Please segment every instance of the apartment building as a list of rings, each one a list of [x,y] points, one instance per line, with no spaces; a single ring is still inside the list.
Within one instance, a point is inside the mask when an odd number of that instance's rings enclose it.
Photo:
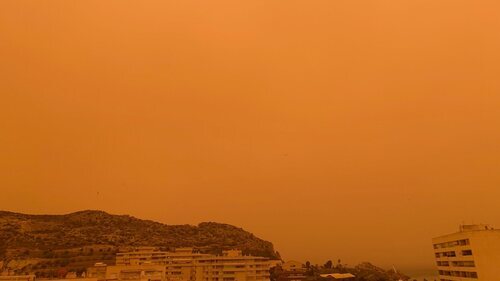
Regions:
[[[300,262],[296,261],[286,261],[288,262],[284,262],[281,266],[282,272],[280,272],[277,278],[278,281],[302,281],[308,278],[305,276],[306,269],[305,265]]]
[[[87,268],[87,270],[85,276],[91,278],[96,278],[100,280],[102,280],[106,279],[107,269],[107,265],[103,263],[97,263],[92,267]]]
[[[34,275],[2,275],[4,274],[0,275],[0,281],[34,281],[36,280],[36,276]]]
[[[267,258],[242,255],[241,251],[236,250],[224,251],[222,255],[215,255],[195,253],[192,248],[181,248],[177,249],[173,252],[159,251],[158,249],[141,247],[133,251],[122,253],[118,253],[116,259],[116,266],[107,266],[105,277],[108,280],[127,280],[174,281],[269,281],[270,273],[269,274],[270,263]],[[102,277],[102,269],[96,268],[89,269],[90,275]]]
[[[494,229],[487,225],[481,224],[479,225],[461,225],[458,232],[434,238],[433,244],[440,281],[458,281],[465,280],[492,281],[500,280],[500,230]]]
[[[120,265],[108,267],[106,274],[106,279],[111,280],[135,280],[158,281],[165,281],[165,267],[160,265],[149,265],[145,264],[143,265],[132,265],[120,266]]]
[[[32,281],[39,280],[41,279],[37,279],[35,275],[20,275],[16,276],[6,275],[0,275],[0,281]],[[73,278],[66,278],[62,279],[50,279],[50,281],[77,281],[75,280],[82,281],[98,281],[98,279],[96,278],[77,278],[79,279]]]
[[[284,271],[303,272],[307,271],[306,270],[305,266],[303,263],[296,261],[288,261],[284,263],[281,266]]]
[[[146,264],[165,265],[170,263],[173,261],[179,261],[179,262],[195,260],[200,258],[213,256],[208,254],[195,253],[192,248],[178,248],[173,252],[161,251],[155,247],[138,247],[133,250],[128,252],[121,252],[116,254],[116,265],[141,265]]]

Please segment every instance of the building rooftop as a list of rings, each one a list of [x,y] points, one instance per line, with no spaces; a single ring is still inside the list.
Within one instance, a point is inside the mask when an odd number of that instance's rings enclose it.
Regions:
[[[487,224],[476,224],[468,225],[462,224],[464,225],[460,225],[459,230],[461,232],[471,231],[490,230],[494,230],[494,228]]]
[[[342,279],[354,278],[356,276],[350,273],[332,273],[330,274],[321,274],[320,276],[324,278]]]

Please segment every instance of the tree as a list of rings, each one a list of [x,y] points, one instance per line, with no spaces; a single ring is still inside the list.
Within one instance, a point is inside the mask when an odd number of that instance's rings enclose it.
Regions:
[[[274,281],[278,280],[279,276],[283,273],[283,270],[281,266],[279,265],[276,266],[271,268],[270,271],[270,280],[273,281]]]
[[[62,268],[58,270],[57,271],[56,273],[58,278],[64,278],[66,276],[67,272],[67,270],[63,268]]]
[[[333,262],[330,260],[329,260],[324,264],[324,268],[331,269],[333,266]]]

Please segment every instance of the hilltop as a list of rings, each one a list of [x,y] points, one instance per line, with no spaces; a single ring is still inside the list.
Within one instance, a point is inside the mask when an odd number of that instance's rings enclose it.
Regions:
[[[143,220],[127,215],[114,215],[101,211],[87,210],[64,215],[33,215],[0,211],[0,270],[8,268],[20,273],[30,271],[42,274],[59,269],[79,271],[96,262],[114,263],[114,255],[120,248],[135,246],[156,246],[166,250],[178,247],[195,247],[201,252],[219,254],[225,249],[237,248],[248,254],[273,258],[278,258],[272,243],[261,239],[239,227],[226,224],[211,222],[204,222],[197,225],[169,225],[147,220]]]

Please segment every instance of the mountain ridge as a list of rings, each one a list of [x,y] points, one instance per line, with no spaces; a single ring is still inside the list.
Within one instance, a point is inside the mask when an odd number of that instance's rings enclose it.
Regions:
[[[231,249],[240,249],[245,254],[274,258],[279,258],[279,254],[275,251],[272,243],[259,238],[242,228],[228,224],[213,222],[202,222],[197,225],[170,225],[150,220],[144,220],[128,215],[115,215],[99,210],[84,210],[61,215],[45,214],[40,215],[19,213],[7,211],[0,211],[0,267],[7,268],[21,272],[47,270],[58,268],[67,268],[73,270],[104,261],[111,264],[114,262],[114,255],[121,248],[140,246],[155,246],[165,250],[171,250],[178,247],[193,247],[198,251],[206,253],[219,254],[224,250]]]

